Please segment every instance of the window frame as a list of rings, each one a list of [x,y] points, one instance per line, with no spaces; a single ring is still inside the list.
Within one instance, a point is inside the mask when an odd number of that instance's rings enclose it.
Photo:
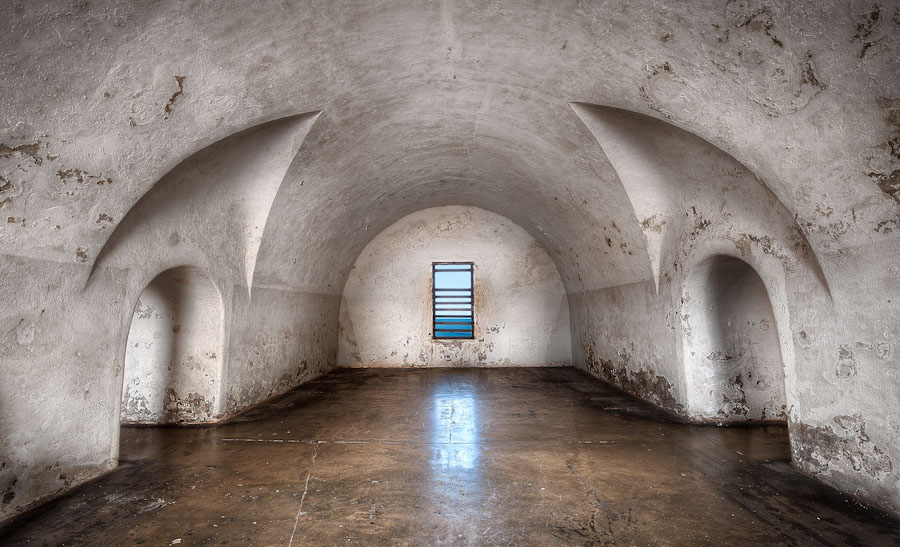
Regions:
[[[475,263],[470,261],[434,261],[432,264],[432,281],[431,285],[432,293],[432,339],[436,341],[447,340],[471,340],[475,339],[475,306],[474,275]],[[470,334],[466,336],[438,336],[437,319],[438,290],[463,292],[461,291],[469,291],[470,305],[470,313],[469,317],[471,321],[469,330]],[[468,270],[470,275],[470,289],[436,289],[436,274],[441,271],[467,271],[465,270],[441,270],[436,266],[469,266]],[[441,329],[442,331],[451,332],[446,329]]]

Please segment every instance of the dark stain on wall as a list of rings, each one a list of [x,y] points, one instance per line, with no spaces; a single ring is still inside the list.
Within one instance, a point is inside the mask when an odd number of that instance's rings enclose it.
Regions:
[[[792,258],[790,254],[785,250],[779,247],[773,239],[769,236],[757,236],[753,234],[742,234],[737,238],[730,238],[740,252],[742,257],[746,257],[750,255],[750,251],[753,245],[758,245],[759,249],[764,253],[779,259],[784,263],[788,271],[793,271]]]
[[[95,221],[95,223],[100,225],[102,229],[111,224],[115,220],[110,216],[105,213],[101,213]]]
[[[684,407],[675,397],[673,393],[673,385],[665,376],[657,375],[654,369],[641,366],[637,371],[629,370],[628,365],[632,360],[630,354],[624,348],[618,352],[620,362],[616,364],[612,361],[596,357],[592,343],[584,348],[585,362],[589,372],[623,390],[653,403],[669,411],[681,416],[685,415]]]
[[[111,178],[91,174],[83,170],[76,168],[71,168],[73,169],[58,170],[56,174],[59,179],[65,184],[72,182],[75,183],[82,184],[86,182],[93,182],[98,185],[111,184],[113,182]]]
[[[733,360],[734,356],[730,355],[723,349],[719,349],[710,353],[707,357],[708,360],[718,362],[725,362]]]
[[[808,85],[812,87],[816,90],[812,97],[816,97],[823,91],[827,89],[827,85],[818,78],[813,63],[813,55],[811,51],[807,51],[807,57],[801,64],[801,85]],[[801,93],[799,90],[796,95],[799,97]]]
[[[2,504],[6,505],[12,502],[16,495],[15,491],[15,487],[17,483],[17,477],[13,477],[4,494],[2,500]]]
[[[725,391],[722,396],[722,407],[717,411],[718,416],[724,419],[739,417],[746,419],[750,409],[746,399],[746,395],[743,389],[744,385],[742,377],[739,373],[734,379],[729,381],[725,386]]]
[[[852,351],[848,345],[841,345],[839,349],[839,357],[837,367],[835,373],[838,378],[847,379],[856,375],[857,369],[857,364]]]
[[[796,224],[800,227],[807,233],[811,233],[815,232],[829,235],[835,240],[848,231],[850,227],[848,223],[842,220],[836,222],[825,224],[820,224],[806,219],[795,213],[794,217]],[[808,257],[808,247],[804,246],[806,250],[804,252]]]
[[[784,47],[783,41],[777,38],[772,30],[774,25],[774,17],[765,6],[745,13],[741,13],[734,21],[735,28],[740,28],[745,27],[749,30],[756,32],[761,32],[770,38],[773,43],[780,48]],[[733,1],[729,1],[729,6],[733,5]]]
[[[0,195],[13,189],[12,182],[7,178],[1,175],[0,176]],[[0,199],[0,210],[6,205],[12,202],[12,196],[7,196],[7,197]]]
[[[175,91],[169,100],[164,109],[166,114],[165,113],[164,119],[168,119],[179,96],[183,95],[184,91],[184,84],[185,76],[174,76],[179,88],[177,91]]]
[[[0,143],[0,158],[4,158],[8,157],[17,156],[29,157],[35,164],[39,166],[43,164],[43,159],[39,156],[40,142],[36,141],[35,143],[23,144],[15,147],[11,147],[3,143]]]
[[[651,87],[654,80],[660,77],[667,76],[671,78],[675,76],[675,69],[667,60],[662,63],[647,66],[647,70],[646,83],[638,85],[638,90],[641,97],[646,101],[650,108],[657,111],[666,119],[671,119],[672,115],[663,108],[651,95]]]
[[[882,18],[881,7],[876,3],[872,10],[864,15],[862,20],[856,24],[856,32],[850,42],[861,42],[863,45],[857,57],[864,58],[869,48],[881,42],[883,38],[871,39],[874,31],[879,27]]]
[[[887,139],[876,148],[887,154],[887,168],[883,167],[865,174],[876,184],[881,192],[890,197],[896,202],[900,204],[900,168],[894,169],[900,161],[900,98],[876,97],[876,104],[884,113],[884,121],[891,129],[891,133]],[[880,222],[875,229],[877,232],[886,234],[890,233],[900,225],[900,216],[895,215]]]
[[[210,421],[214,418],[213,414],[212,403],[207,401],[203,395],[195,393],[190,393],[185,397],[180,397],[173,388],[167,388],[164,404],[165,419],[165,423],[206,422]]]
[[[645,219],[640,222],[641,226],[645,231],[649,231],[657,233],[661,233],[666,224],[669,222],[659,214],[654,214],[649,217]]]
[[[827,472],[836,461],[847,460],[855,471],[863,472],[873,477],[883,476],[892,473],[893,463],[890,457],[874,444],[865,432],[865,422],[860,414],[836,416],[832,419],[834,425],[812,426],[796,421],[791,422],[790,431],[796,442],[792,443],[794,450],[794,457],[797,463],[814,474]]]

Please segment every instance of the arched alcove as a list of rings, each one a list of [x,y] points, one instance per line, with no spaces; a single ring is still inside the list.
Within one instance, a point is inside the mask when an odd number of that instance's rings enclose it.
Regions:
[[[338,365],[351,367],[389,366],[477,366],[481,367],[563,365],[571,364],[571,339],[568,302],[560,274],[547,253],[526,230],[507,218],[480,208],[467,206],[445,206],[421,210],[402,218],[372,239],[358,258],[345,284],[340,312]],[[432,266],[442,262],[467,262],[474,267],[474,326],[472,339],[439,339],[434,334]]]
[[[708,258],[699,264],[685,282],[682,311],[685,322],[683,353],[688,390],[688,412],[692,418],[717,421],[786,421],[786,409],[783,362],[773,309],[763,280],[749,264],[734,257],[718,255]]]
[[[222,301],[216,286],[206,273],[188,265],[165,271],[152,280],[143,291],[134,309],[127,343],[120,417],[123,424],[200,423],[214,421],[220,413],[219,389],[222,369]]]

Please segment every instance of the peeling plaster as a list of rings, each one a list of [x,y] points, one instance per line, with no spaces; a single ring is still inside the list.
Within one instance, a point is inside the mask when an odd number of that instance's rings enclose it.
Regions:
[[[131,307],[156,273],[190,263],[215,272],[223,297],[225,379],[215,400],[230,414],[335,366],[342,290],[354,263],[372,237],[410,213],[457,203],[492,210],[522,227],[547,252],[565,287],[576,364],[609,362],[609,377],[674,409],[689,402],[682,339],[702,328],[704,313],[681,314],[684,282],[709,255],[739,257],[758,271],[772,302],[791,417],[822,434],[793,434],[793,444],[822,458],[796,458],[795,464],[841,489],[899,512],[897,457],[897,434],[897,377],[888,363],[898,342],[898,233],[898,7],[884,2],[783,4],[758,1],[633,4],[625,14],[616,3],[443,4],[440,12],[418,4],[344,5],[315,1],[257,5],[250,11],[225,3],[174,12],[165,4],[92,2],[88,10],[52,3],[35,10],[11,10],[0,45],[4,55],[0,153],[2,325],[0,401],[12,401],[2,414],[1,519],[115,466],[122,366]],[[716,401],[739,411],[757,377],[732,374]],[[490,360],[513,321],[485,324],[485,345],[469,357]],[[229,137],[256,128],[272,147],[228,149]],[[434,357],[426,349],[393,347],[387,356],[423,362]],[[281,133],[268,125],[301,112],[321,112],[313,123],[302,115]],[[343,326],[345,343],[361,344],[357,322]],[[731,347],[717,345],[699,357],[723,355],[741,358]],[[831,433],[847,441],[847,449],[827,449]],[[457,358],[459,348],[451,344],[436,359]],[[176,401],[201,393],[175,388]]]
[[[342,296],[338,362],[340,366],[369,367],[475,366],[479,367],[564,365],[571,362],[569,312],[564,289],[558,271],[543,248],[521,228],[504,217],[473,207],[448,206],[423,210],[403,218],[373,238],[353,267]],[[431,281],[432,262],[465,261],[474,263],[475,340],[436,340],[432,338]]]

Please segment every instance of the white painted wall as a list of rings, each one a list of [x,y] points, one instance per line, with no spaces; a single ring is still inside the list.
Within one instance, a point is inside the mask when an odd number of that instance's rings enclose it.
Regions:
[[[556,262],[567,290],[576,330],[573,352],[578,365],[679,413],[688,401],[680,315],[684,281],[707,256],[732,253],[759,272],[772,301],[783,359],[795,465],[809,474],[896,512],[900,510],[900,374],[895,364],[900,345],[900,149],[900,66],[898,20],[889,4],[822,1],[794,10],[794,3],[722,2],[545,2],[266,2],[121,2],[94,0],[5,9],[0,77],[0,511],[3,520],[116,465],[124,351],[134,303],[154,273],[188,263],[210,271],[223,296],[228,365],[223,382],[230,414],[322,373],[335,365],[339,306],[347,273],[372,236],[413,211],[461,202],[497,212],[526,228]]]
[[[143,291],[134,310],[126,347],[121,416],[122,423],[162,424],[167,423],[200,423],[214,421],[222,413],[222,403],[219,394],[224,359],[223,350],[223,306],[218,290],[207,275],[193,267],[177,267],[161,273]]]
[[[338,364],[346,367],[455,366],[532,366],[571,364],[571,346],[568,305],[560,275],[546,252],[525,230],[505,217],[474,207],[448,206],[423,210],[404,217],[374,238],[360,255],[346,282],[341,308]],[[465,261],[474,263],[475,314],[475,340],[434,340],[432,336],[432,262]]]
[[[775,317],[764,283],[757,273],[746,263],[734,257],[713,256],[698,265],[687,281],[682,299],[683,351],[689,396],[687,413],[694,419],[724,421],[771,420],[785,421],[787,414],[784,385],[784,371]]]
[[[787,410],[792,426],[802,420],[799,408],[812,408],[817,395],[802,389],[803,378],[792,338],[792,311],[802,310],[825,318],[832,313],[828,287],[816,258],[789,211],[747,168],[708,142],[659,120],[617,109],[580,106],[576,110],[601,143],[632,197],[654,273],[653,280],[587,291],[570,291],[569,298],[575,329],[575,363],[613,383],[689,419],[710,420],[744,419],[733,414],[745,399],[758,409],[746,416],[761,420],[763,406],[768,420]],[[750,295],[740,293],[720,277],[734,274],[710,271],[711,259],[744,263],[755,278]],[[713,367],[706,357],[729,344],[748,354],[742,365],[732,359]],[[727,327],[728,322],[758,322],[764,318],[769,327],[765,342],[746,331]],[[764,373],[759,392],[744,379],[737,383],[738,369],[747,372],[755,367]],[[777,393],[761,389],[764,383],[779,387]],[[773,403],[761,402],[771,396]]]

